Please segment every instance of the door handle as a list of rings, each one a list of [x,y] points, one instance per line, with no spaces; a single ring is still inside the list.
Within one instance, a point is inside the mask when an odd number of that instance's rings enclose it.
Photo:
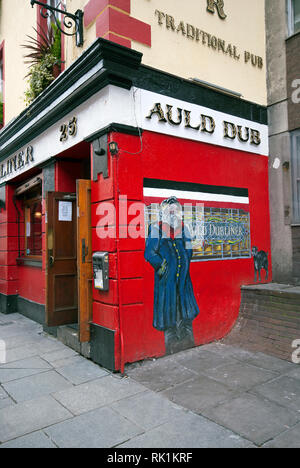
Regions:
[[[51,268],[54,264],[54,257],[53,256],[49,256],[49,265]]]

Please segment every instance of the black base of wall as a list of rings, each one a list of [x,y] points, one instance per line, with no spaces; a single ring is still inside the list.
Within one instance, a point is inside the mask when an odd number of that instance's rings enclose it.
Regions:
[[[17,299],[18,312],[28,318],[42,325],[44,325],[45,321],[45,306],[41,304],[36,303],[29,300],[21,297],[19,296]]]
[[[115,331],[105,328],[95,324],[91,324],[91,360],[105,368],[115,372]]]
[[[18,312],[18,307],[17,302],[18,296],[16,295],[5,295],[1,293],[0,294],[0,312],[4,314],[9,314]]]

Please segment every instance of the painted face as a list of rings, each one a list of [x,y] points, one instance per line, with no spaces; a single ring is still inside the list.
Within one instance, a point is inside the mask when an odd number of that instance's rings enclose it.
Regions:
[[[177,204],[173,204],[169,205],[166,205],[163,209],[162,218],[163,222],[164,222],[168,224],[173,228],[175,229],[176,228],[180,225],[182,216],[181,207]]]

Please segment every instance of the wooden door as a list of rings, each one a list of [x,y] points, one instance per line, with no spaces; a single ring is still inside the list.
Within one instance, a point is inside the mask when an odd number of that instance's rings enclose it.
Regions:
[[[48,326],[59,326],[78,322],[77,279],[77,246],[76,195],[67,193],[55,192],[48,192],[46,199],[46,322]]]
[[[78,215],[77,220],[77,230],[78,234],[77,239],[78,277],[78,292],[79,314],[79,338],[81,342],[90,341],[90,323],[92,320],[92,283],[93,279],[92,256],[92,241],[91,218],[91,180],[77,180],[77,211]]]

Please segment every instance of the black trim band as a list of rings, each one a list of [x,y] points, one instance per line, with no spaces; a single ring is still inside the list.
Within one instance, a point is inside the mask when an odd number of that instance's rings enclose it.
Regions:
[[[200,192],[205,193],[209,193],[221,195],[225,195],[243,197],[248,197],[249,194],[248,189],[242,188],[231,187],[217,186],[198,184],[194,183],[182,182],[163,180],[154,179],[150,179],[144,178],[144,187],[151,188],[164,189],[168,189],[180,191],[186,191],[199,193]]]
[[[109,125],[90,135],[84,140],[90,143],[91,143],[96,139],[100,138],[105,135],[111,132],[115,132],[138,136],[143,132],[143,130],[136,127],[125,125],[123,124],[113,123]]]
[[[225,94],[209,88],[207,88],[196,83],[147,66],[140,66],[133,80],[133,86],[184,101],[199,105],[214,110],[252,121],[261,124],[268,125],[268,120],[267,107]]]

